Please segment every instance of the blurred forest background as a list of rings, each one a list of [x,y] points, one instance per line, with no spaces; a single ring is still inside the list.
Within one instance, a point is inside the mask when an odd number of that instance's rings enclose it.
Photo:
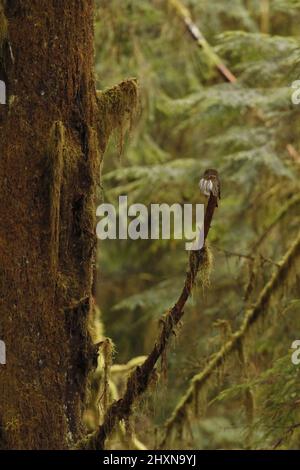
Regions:
[[[299,271],[293,259],[299,251],[300,108],[291,102],[293,81],[300,79],[300,53],[299,44],[300,2],[296,0],[185,0],[181,2],[162,0],[98,0],[96,15],[96,70],[99,89],[104,89],[129,77],[137,77],[140,90],[140,104],[133,128],[125,138],[121,158],[119,154],[119,136],[115,137],[106,153],[102,173],[103,202],[117,203],[119,194],[128,194],[129,203],[198,203],[206,201],[198,189],[198,182],[205,168],[217,168],[222,182],[222,197],[209,234],[209,247],[213,258],[209,282],[197,286],[185,311],[184,320],[167,352],[167,358],[148,391],[136,405],[130,423],[124,423],[108,445],[113,448],[244,449],[249,448],[292,449],[300,447],[300,394],[299,367],[291,363],[291,342],[300,338],[299,295]],[[109,401],[121,396],[128,373],[150,351],[159,328],[159,319],[175,302],[182,286],[187,266],[187,254],[182,240],[110,241],[99,242],[98,317],[98,335],[111,338],[115,346],[114,353],[110,341],[106,341],[102,361],[94,378],[94,411],[88,409],[86,419],[91,429],[98,423]],[[229,354],[202,381],[201,373],[242,326],[245,317],[259,301],[253,324],[234,344]],[[187,30],[184,20],[189,14],[207,41],[199,45]],[[230,82],[218,71],[215,63],[220,59],[237,79]],[[262,290],[268,288],[268,301],[260,297]],[[276,278],[281,263],[286,266]]]

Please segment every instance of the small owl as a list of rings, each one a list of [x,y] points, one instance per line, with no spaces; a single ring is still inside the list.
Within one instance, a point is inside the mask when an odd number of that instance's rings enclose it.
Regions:
[[[199,182],[199,186],[200,190],[205,196],[209,197],[211,193],[216,197],[220,199],[221,198],[221,194],[220,189],[221,191],[219,176],[217,171],[213,169],[209,169],[204,172],[204,173],[202,177]]]

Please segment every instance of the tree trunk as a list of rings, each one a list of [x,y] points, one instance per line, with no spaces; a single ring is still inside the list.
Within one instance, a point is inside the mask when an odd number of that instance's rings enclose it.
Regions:
[[[95,198],[100,176],[100,159],[98,149],[103,147],[103,142],[97,143],[97,103],[93,75],[93,0],[8,0],[4,6],[4,14],[0,15],[0,78],[6,83],[7,105],[0,105],[0,184],[1,192],[0,217],[0,338],[6,345],[6,365],[0,365],[0,448],[13,449],[50,449],[70,447],[83,433],[81,418],[88,372],[94,361],[93,348],[87,330],[87,321],[92,299],[91,294],[95,245]]]

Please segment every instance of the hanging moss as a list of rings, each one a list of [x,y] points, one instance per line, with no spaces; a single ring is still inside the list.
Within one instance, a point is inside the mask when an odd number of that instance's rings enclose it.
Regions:
[[[104,335],[104,327],[103,325],[101,312],[97,305],[94,305],[89,314],[88,323],[88,325],[89,333],[91,337],[94,344],[100,343],[103,339]]]
[[[114,344],[110,338],[106,338],[103,343],[102,346],[102,352],[104,365],[103,376],[103,383],[104,381],[103,390],[103,405],[104,411],[106,411],[108,407],[109,403],[109,387],[110,371],[113,359],[113,355],[115,350]]]
[[[124,140],[124,136],[127,130],[131,128],[132,122],[136,112],[138,101],[138,88],[136,79],[132,78],[122,82],[115,86],[104,91],[98,91],[97,94],[99,113],[99,124],[98,128],[99,136],[99,141],[102,146],[101,150],[103,151],[112,132],[115,131],[119,134],[119,151],[122,151]]]
[[[245,413],[247,420],[248,425],[250,430],[253,423],[254,415],[254,399],[253,390],[248,385],[244,391],[244,398],[243,400],[245,409]],[[248,373],[248,363],[245,352],[243,341],[239,341],[237,345],[238,356],[239,358],[239,362],[245,381],[247,382],[249,378]],[[246,441],[250,443],[251,435],[251,430],[248,434]]]
[[[203,288],[208,287],[210,283],[210,277],[212,269],[213,261],[213,257],[212,253],[210,249],[206,244],[203,248],[202,261],[199,267],[199,270],[197,279],[200,284]]]

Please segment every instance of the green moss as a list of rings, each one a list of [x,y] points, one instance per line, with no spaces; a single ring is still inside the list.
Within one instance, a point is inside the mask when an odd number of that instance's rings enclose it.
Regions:
[[[59,228],[60,208],[61,190],[63,174],[64,149],[65,147],[65,130],[61,121],[56,121],[51,128],[47,152],[48,158],[49,175],[50,183],[49,187],[50,195],[49,193],[50,203],[50,234],[51,238],[50,245],[51,243],[50,257],[51,265],[53,270],[56,271],[58,262],[59,248]]]
[[[121,153],[123,147],[124,137],[126,130],[131,128],[132,122],[137,108],[138,98],[138,88],[136,79],[132,78],[122,82],[119,84],[107,90],[97,92],[97,96],[99,112],[99,141],[101,144],[101,150],[103,151],[112,132],[115,130],[119,133],[119,149]]]
[[[213,263],[213,256],[211,251],[209,247],[208,246],[204,246],[203,250],[202,261],[199,266],[198,279],[202,287],[208,287],[210,284],[210,277],[212,269]]]

